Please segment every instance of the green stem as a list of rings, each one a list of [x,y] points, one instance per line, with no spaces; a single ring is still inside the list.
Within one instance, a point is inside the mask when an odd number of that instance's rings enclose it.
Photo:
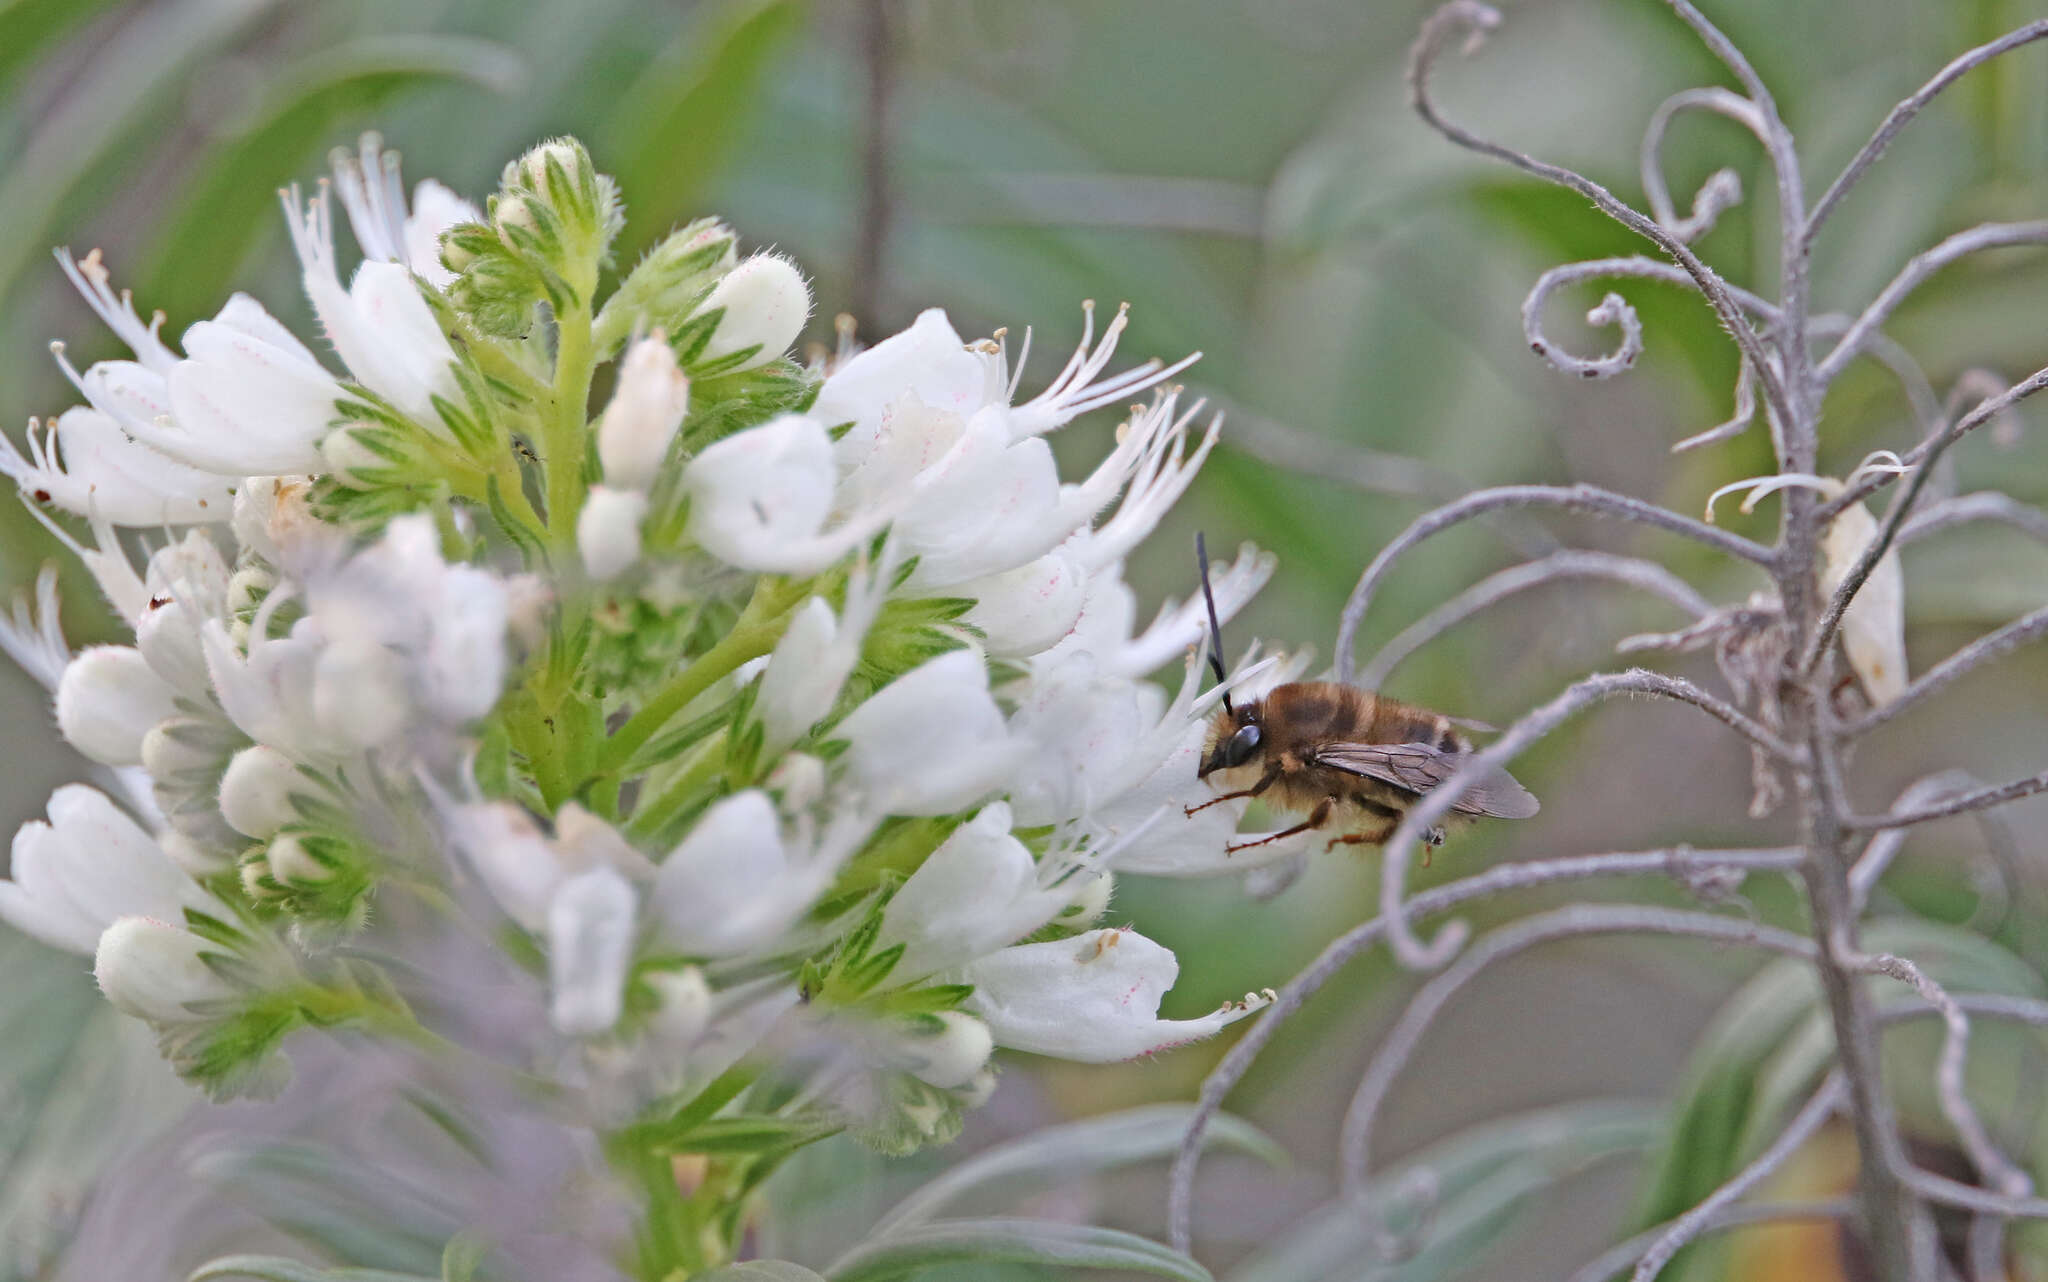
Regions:
[[[768,653],[780,638],[788,611],[809,587],[806,581],[790,581],[764,576],[731,631],[649,698],[605,743],[599,755],[599,771],[608,774],[621,770],[631,758],[667,722],[709,687],[744,663]]]
[[[694,754],[661,789],[658,794],[644,800],[636,807],[628,827],[629,836],[642,839],[652,838],[669,822],[709,779],[715,777],[727,764],[724,748],[728,733],[722,728],[691,749]]]
[[[551,412],[543,421],[543,461],[550,542],[563,565],[572,564],[575,552],[576,520],[585,495],[584,467],[589,393],[593,371],[591,316],[587,304],[558,315],[556,363]]]

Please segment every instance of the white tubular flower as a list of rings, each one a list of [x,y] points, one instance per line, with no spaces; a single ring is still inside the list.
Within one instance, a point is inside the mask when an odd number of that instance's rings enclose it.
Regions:
[[[782,357],[801,333],[808,320],[812,301],[810,290],[797,266],[788,258],[773,254],[757,254],[739,263],[722,278],[696,310],[697,315],[723,311],[697,359],[707,364],[734,357],[733,369],[749,369]]]
[[[205,954],[216,949],[188,930],[153,917],[132,915],[115,920],[96,941],[94,974],[100,988],[116,1010],[159,1027],[206,1022],[211,1016],[193,1013],[193,1004],[221,1001],[237,991],[205,962]]]
[[[1082,1062],[1113,1062],[1161,1052],[1211,1035],[1272,1001],[1271,993],[1249,995],[1197,1020],[1163,1020],[1158,1017],[1159,1002],[1177,978],[1178,964],[1171,951],[1132,930],[1100,929],[1065,940],[1014,946],[971,964],[962,977],[976,989],[967,1006],[987,1023],[997,1045]]]
[[[435,180],[423,180],[414,190],[410,215],[400,175],[400,155],[383,149],[381,136],[373,132],[362,135],[356,154],[339,148],[329,155],[338,192],[357,241],[366,258],[399,263],[437,289],[446,287],[455,277],[440,261],[440,233],[459,223],[481,221],[481,211]]]
[[[772,755],[787,748],[829,713],[859,658],[864,638],[886,599],[895,561],[886,551],[879,567],[871,573],[864,562],[857,564],[848,577],[843,610],[837,617],[823,598],[812,598],[801,607],[771,654],[763,670],[757,708],[764,727],[764,751]]]
[[[251,476],[235,493],[232,524],[238,545],[287,572],[332,561],[340,556],[347,539],[340,529],[321,520],[313,511],[309,501],[314,479],[309,475],[284,475],[265,477]]]
[[[182,340],[187,355],[164,376],[135,361],[98,362],[81,376],[59,355],[60,363],[93,406],[113,418],[130,437],[191,467],[226,477],[311,471],[319,467],[319,442],[335,419],[341,387],[294,336],[247,295],[235,294],[214,320],[197,322],[187,329]]]
[[[733,434],[704,449],[684,472],[684,485],[691,498],[688,533],[704,550],[735,567],[762,572],[812,575],[844,557],[890,521],[894,508],[886,506],[861,513],[830,531],[824,529],[833,507],[835,469],[832,443],[820,421],[799,415],[785,415],[763,425]]]
[[[453,352],[405,264],[372,258],[363,262],[345,291],[338,277],[326,188],[302,205],[296,185],[283,198],[294,247],[302,265],[304,286],[327,338],[357,381],[435,434],[446,435],[432,404],[433,397],[455,400],[458,394],[451,367]]]
[[[997,788],[1020,754],[988,689],[986,664],[979,652],[963,648],[931,659],[869,697],[839,723],[833,736],[848,741],[846,768],[865,798],[882,813],[902,815],[942,815],[971,807]]]
[[[611,580],[632,566],[640,557],[642,548],[641,525],[648,507],[647,496],[640,491],[600,485],[591,487],[577,521],[578,549],[587,572],[594,581],[603,582]]]
[[[154,671],[139,649],[123,646],[93,646],[79,653],[65,669],[56,689],[56,718],[63,737],[87,757],[106,765],[129,766],[140,764],[143,737],[158,724],[176,713],[174,689]]]
[[[0,474],[11,478],[26,497],[117,526],[153,526],[224,521],[231,513],[232,482],[223,477],[193,468],[129,437],[112,418],[94,409],[79,407],[66,411],[39,436],[40,422],[30,421],[26,456],[0,435]]]
[[[118,918],[137,915],[179,921],[186,907],[226,916],[225,909],[170,861],[159,843],[97,790],[77,784],[58,789],[48,804],[48,822],[30,821],[16,833],[11,852],[12,880],[0,879],[0,919],[53,946],[91,956],[103,931]]]
[[[664,335],[658,333],[633,343],[620,363],[617,387],[597,429],[597,448],[605,482],[614,487],[645,491],[655,482],[689,406],[689,380],[684,376]]]
[[[1157,687],[1103,674],[1090,654],[1078,652],[1035,661],[1010,724],[1011,733],[1026,746],[1006,789],[1022,824],[1033,826],[1063,822],[1087,814],[1095,802],[1119,796],[1152,769],[1167,745],[1151,735],[1165,711],[1165,696]]]
[[[1090,590],[1089,574],[1062,548],[1018,568],[962,583],[954,590],[961,596],[975,598],[975,603],[962,620],[985,634],[991,656],[1020,659],[1049,649],[1069,635],[1079,621]]]
[[[723,958],[760,951],[774,944],[805,914],[872,826],[872,822],[845,809],[814,840],[807,821],[798,820],[792,839],[786,839],[773,802],[764,791],[750,789],[718,802],[701,817],[689,835],[657,868],[651,905],[659,934],[679,951],[692,956]]]
[[[201,632],[208,670],[218,702],[230,721],[251,739],[275,746],[297,759],[313,762],[331,761],[340,755],[314,715],[314,670],[322,652],[317,631],[302,619],[286,637],[271,638],[267,633],[272,602],[282,603],[284,593],[274,593],[250,630],[246,654],[238,648],[222,620],[208,620]]]
[[[1011,834],[1012,810],[1001,801],[988,806],[954,832],[908,878],[884,908],[880,942],[882,946],[904,945],[891,979],[906,981],[956,967],[1010,945],[1053,920],[1072,904],[1081,887],[1079,881],[1048,887],[1029,850]],[[1081,881],[1100,880],[1091,874],[1080,873]]]
[[[592,1036],[606,1031],[616,1024],[622,1009],[624,983],[634,944],[637,899],[631,885],[615,870],[600,865],[566,880],[553,896],[547,915],[552,1024],[565,1036]]]

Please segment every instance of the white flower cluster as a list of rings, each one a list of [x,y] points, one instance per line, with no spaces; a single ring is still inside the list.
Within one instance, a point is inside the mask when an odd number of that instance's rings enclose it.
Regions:
[[[371,906],[417,896],[501,917],[545,977],[547,1021],[524,1039],[562,1084],[584,1086],[606,1125],[679,1106],[722,1076],[804,1064],[814,1088],[795,1097],[891,1147],[943,1136],[958,1107],[986,1094],[995,1046],[1098,1062],[1136,1057],[1210,1034],[1259,1005],[1257,996],[1189,1021],[1158,1017],[1178,967],[1170,950],[1103,923],[1114,875],[1243,872],[1226,854],[1243,803],[1212,805],[1195,769],[1214,692],[1199,693],[1200,599],[1168,605],[1142,629],[1122,565],[1186,489],[1214,445],[1156,362],[1111,375],[1122,310],[1027,401],[1001,339],[965,342],[939,310],[876,345],[803,370],[785,358],[811,312],[808,286],[785,257],[741,257],[715,221],[678,230],[601,301],[594,294],[619,215],[609,184],[571,141],[529,152],[482,210],[427,182],[406,202],[393,157],[369,141],[337,162],[336,186],[365,257],[344,286],[329,222],[329,190],[285,201],[305,286],[338,371],[243,294],[169,348],[92,254],[65,269],[135,358],[68,371],[88,403],[0,456],[3,470],[87,566],[134,641],[70,653],[56,628],[52,578],[0,628],[0,644],[52,689],[58,726],[114,794],[68,786],[17,836],[0,917],[57,947],[93,954],[108,998],[156,1027],[181,1071],[218,1093],[274,1082],[274,1047],[295,1026],[414,1018],[392,994],[418,977],[367,982],[347,939],[384,928]],[[1093,472],[1062,483],[1046,433],[1146,392]],[[1214,581],[1226,617],[1266,581],[1272,561],[1248,547]],[[585,413],[594,366],[616,359],[615,391],[593,422]],[[1146,676],[1186,656],[1174,694]],[[46,509],[84,519],[80,542]]]

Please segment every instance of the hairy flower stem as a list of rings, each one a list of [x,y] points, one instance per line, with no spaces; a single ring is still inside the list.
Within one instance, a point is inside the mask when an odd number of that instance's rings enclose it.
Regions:
[[[781,637],[789,610],[802,599],[811,584],[764,576],[730,632],[661,688],[608,739],[600,755],[600,770],[608,774],[620,771],[657,731],[700,694],[745,662],[770,652]]]
[[[576,522],[586,492],[584,473],[589,396],[594,367],[591,313],[586,303],[557,317],[557,345],[551,415],[544,420],[542,450],[546,484],[547,518],[550,546],[560,567],[577,564]]]

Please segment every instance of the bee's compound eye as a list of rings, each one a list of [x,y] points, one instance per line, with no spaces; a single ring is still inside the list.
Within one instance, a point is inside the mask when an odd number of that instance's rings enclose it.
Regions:
[[[1245,764],[1258,749],[1261,741],[1261,729],[1255,724],[1247,724],[1238,729],[1229,740],[1224,752],[1224,763],[1228,768]]]

